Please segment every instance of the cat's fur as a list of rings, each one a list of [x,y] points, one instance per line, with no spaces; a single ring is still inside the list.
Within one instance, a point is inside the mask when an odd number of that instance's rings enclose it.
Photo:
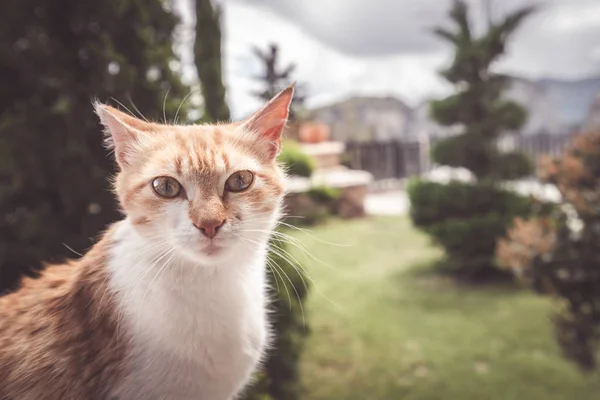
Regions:
[[[294,87],[289,87],[246,121],[237,124],[180,126],[162,125],[139,120],[108,106],[96,103],[96,110],[106,130],[109,146],[114,149],[120,169],[115,181],[115,189],[126,218],[110,227],[99,242],[81,260],[47,268],[39,279],[25,279],[20,290],[0,298],[0,399],[182,399],[225,400],[233,398],[244,388],[260,360],[268,341],[265,270],[268,237],[277,220],[284,191],[284,176],[275,160]],[[153,179],[160,176],[175,177],[183,186],[183,193],[173,200],[156,196],[151,186]],[[254,183],[246,192],[236,193],[225,191],[225,182],[232,172],[247,170],[254,172]],[[226,222],[210,240],[198,227],[215,220]]]

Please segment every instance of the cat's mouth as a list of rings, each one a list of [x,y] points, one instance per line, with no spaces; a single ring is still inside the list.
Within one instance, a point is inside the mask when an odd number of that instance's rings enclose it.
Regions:
[[[203,248],[203,252],[208,255],[215,255],[221,252],[224,248],[224,246],[211,241],[210,243]]]

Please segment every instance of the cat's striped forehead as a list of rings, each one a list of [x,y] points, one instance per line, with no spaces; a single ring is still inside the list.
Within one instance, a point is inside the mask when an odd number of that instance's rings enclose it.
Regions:
[[[139,167],[143,174],[160,175],[174,175],[191,179],[205,181],[243,168],[246,169],[261,170],[274,164],[260,155],[255,145],[256,140],[248,137],[241,127],[228,125],[218,126],[165,126],[162,133],[153,140],[149,140],[144,146]]]

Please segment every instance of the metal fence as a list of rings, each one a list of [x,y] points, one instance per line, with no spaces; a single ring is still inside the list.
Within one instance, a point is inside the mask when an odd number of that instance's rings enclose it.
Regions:
[[[373,175],[375,183],[373,189],[382,188],[397,185],[405,178],[422,174],[428,171],[431,164],[430,155],[430,146],[436,139],[429,141],[389,141],[367,142],[346,142],[346,151],[347,163],[350,168],[368,171]],[[557,156],[561,154],[567,146],[574,135],[570,133],[560,134],[539,133],[531,135],[515,136],[504,138],[499,142],[499,147],[504,150],[516,150],[524,152],[536,161],[543,155]]]
[[[530,135],[515,136],[513,141],[512,150],[517,150],[525,153],[535,160],[542,156],[551,156],[555,157],[561,155],[575,135],[574,133],[557,134],[539,133],[540,134]]]
[[[419,142],[387,141],[380,141],[378,142],[350,142],[346,143],[347,164],[350,168],[368,171],[372,174],[375,182],[372,188],[383,188],[397,185],[404,178],[410,176],[419,175],[426,171],[424,162],[426,159],[422,153],[426,148]]]

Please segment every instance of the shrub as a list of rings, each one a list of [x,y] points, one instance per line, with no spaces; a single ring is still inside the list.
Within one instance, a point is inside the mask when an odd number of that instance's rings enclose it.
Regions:
[[[545,181],[556,184],[563,198],[563,204],[554,210],[551,223],[539,219],[526,222],[516,221],[507,240],[499,244],[498,254],[506,266],[514,271],[536,290],[552,294],[559,305],[553,319],[557,339],[566,357],[577,363],[584,371],[596,368],[600,336],[600,132],[587,134],[576,138],[568,152],[560,159],[547,161],[540,174]],[[528,252],[523,250],[521,241],[530,234],[537,234],[538,238],[527,243]]]
[[[495,257],[497,241],[504,236],[516,217],[525,218],[533,214],[546,215],[552,208],[552,204],[542,202],[530,197],[523,196],[499,186],[463,183],[456,181],[446,184],[417,180],[410,183],[407,189],[411,205],[410,214],[413,223],[432,236],[435,242],[444,248],[448,257],[448,265],[460,270],[467,275],[480,276],[496,273],[488,269],[496,266]]]
[[[320,185],[311,188],[308,192],[308,194],[312,199],[321,204],[325,204],[333,207],[338,200],[340,196],[340,192],[338,189],[325,185]]]
[[[255,383],[248,389],[242,399],[247,400],[296,400],[300,398],[301,392],[299,373],[299,360],[308,330],[305,320],[301,303],[306,298],[308,289],[307,280],[296,268],[302,268],[289,262],[284,243],[276,239],[272,243],[272,249],[269,256],[272,267],[268,272],[268,277],[272,291],[271,296],[273,300],[270,316],[272,324],[273,342],[262,370],[257,374]],[[278,267],[277,273],[272,269]]]
[[[295,142],[288,141],[283,144],[279,157],[279,160],[289,174],[292,175],[306,177],[311,177],[315,168],[315,163],[312,157],[302,151],[301,147]]]
[[[532,203],[530,199],[519,195],[513,192],[494,185],[476,184],[455,181],[445,184],[421,180],[413,180],[408,184],[407,189],[412,205],[410,212],[413,220],[417,226],[424,226],[435,223],[447,218],[452,219],[466,219],[474,215],[488,214],[491,210],[497,213],[519,215],[527,212],[531,209]]]
[[[439,244],[445,249],[450,261],[449,265],[462,270],[469,275],[479,275],[494,264],[494,255],[497,238],[503,236],[515,217],[530,215],[536,204],[532,200],[494,185],[482,184],[473,184],[455,181],[445,184],[419,180],[413,180],[407,187],[411,205],[410,215],[415,225],[424,229]]]
[[[299,193],[294,193],[286,197],[285,209],[287,214],[293,216],[286,219],[291,223],[302,225],[313,225],[321,223],[331,216],[337,214],[340,210],[340,204],[339,200],[341,194],[340,190],[324,185],[315,186],[305,192]]]
[[[332,215],[337,214],[338,202],[341,193],[338,189],[324,185],[319,185],[311,188],[307,193],[308,198],[310,202],[309,206],[304,208],[303,218],[300,222],[306,225],[314,225],[322,222]]]

